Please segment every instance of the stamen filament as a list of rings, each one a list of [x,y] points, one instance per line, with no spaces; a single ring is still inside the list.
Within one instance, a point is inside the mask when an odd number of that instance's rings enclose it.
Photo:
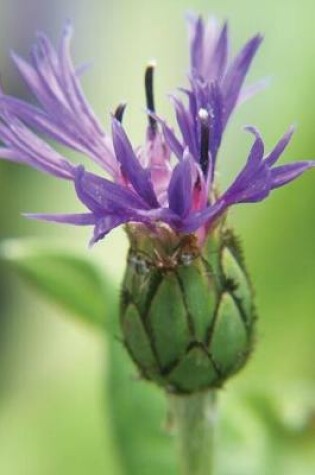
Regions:
[[[200,122],[200,166],[205,177],[208,173],[209,163],[209,115],[206,109],[199,109],[198,115]]]
[[[154,113],[155,112],[154,89],[154,72],[156,65],[153,61],[147,67],[145,73],[145,87],[146,101],[147,109],[152,112]],[[155,132],[155,131],[157,127],[157,123],[155,119],[150,115],[149,114],[148,119],[150,128]]]

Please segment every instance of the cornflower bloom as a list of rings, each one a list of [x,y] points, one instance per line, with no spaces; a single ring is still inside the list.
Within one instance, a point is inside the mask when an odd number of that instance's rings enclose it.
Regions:
[[[255,318],[251,287],[237,240],[225,223],[226,212],[233,204],[258,202],[266,198],[271,191],[292,181],[315,164],[310,160],[281,165],[276,164],[290,140],[294,130],[291,126],[270,152],[265,153],[263,140],[258,130],[252,126],[245,128],[254,138],[245,164],[230,186],[220,194],[217,190],[216,180],[217,157],[225,128],[235,107],[252,96],[265,85],[263,81],[245,88],[245,78],[262,40],[260,34],[249,40],[234,58],[229,58],[228,24],[221,26],[211,18],[208,22],[192,14],[189,19],[190,57],[189,86],[180,90],[184,98],[171,95],[180,136],[155,112],[153,91],[154,65],[148,65],[145,75],[145,88],[148,113],[148,124],[144,146],[133,147],[122,124],[125,104],[119,105],[111,118],[112,135],[106,133],[86,100],[80,84],[80,70],[74,67],[70,56],[71,24],[66,24],[59,49],[55,49],[47,37],[39,33],[28,62],[13,53],[12,58],[20,74],[37,100],[37,105],[0,93],[0,138],[3,143],[0,154],[3,159],[22,163],[59,178],[72,181],[77,195],[87,210],[79,214],[32,214],[28,217],[61,223],[94,227],[91,244],[101,240],[115,227],[125,223],[131,243],[121,302],[121,323],[125,344],[143,376],[174,392],[189,393],[221,385],[226,378],[243,366],[252,348]],[[101,167],[102,175],[97,175],[71,162],[46,142],[43,136],[84,154]]]

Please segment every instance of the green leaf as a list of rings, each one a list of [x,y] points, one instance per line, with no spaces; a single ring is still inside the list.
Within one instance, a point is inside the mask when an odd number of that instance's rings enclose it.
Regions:
[[[108,370],[105,381],[105,417],[109,420],[113,441],[117,449],[121,470],[124,475],[159,475],[164,472],[170,475],[176,475],[175,462],[176,455],[172,436],[165,428],[167,412],[166,399],[162,391],[154,385],[138,379],[136,369],[122,344],[113,335],[119,335],[119,294],[113,283],[109,280],[88,252],[85,254],[73,251],[61,250],[38,243],[20,240],[7,242],[0,247],[0,257],[16,272],[37,290],[52,301],[70,312],[82,321],[90,323],[99,328],[105,327],[111,334],[108,340]]]
[[[51,246],[44,246],[40,243],[26,240],[7,241],[0,247],[0,257],[17,273],[37,290],[49,299],[74,315],[84,322],[100,328],[104,326],[106,313],[108,313],[108,306],[107,299],[108,291],[103,274],[97,263],[93,261],[87,251],[85,254],[73,251],[69,252],[66,250]]]
[[[315,426],[314,422],[315,406],[315,390],[314,386],[299,382],[296,386],[282,386],[277,389],[269,389],[235,392],[231,386],[223,395],[221,392],[220,412],[221,416],[217,432],[217,475],[276,475],[280,474],[293,475],[297,473],[305,475],[313,475],[315,471]]]

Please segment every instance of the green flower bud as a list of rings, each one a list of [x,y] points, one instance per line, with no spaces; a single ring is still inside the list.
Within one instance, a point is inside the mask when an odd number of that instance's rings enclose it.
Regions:
[[[239,244],[232,232],[221,224],[209,236],[202,248],[197,245],[197,238],[193,235],[176,236],[165,229],[156,237],[140,233],[139,228],[129,229],[131,246],[129,252],[127,268],[123,284],[121,303],[121,326],[125,345],[143,377],[155,382],[169,391],[180,394],[221,387],[225,380],[236,372],[246,363],[253,346],[255,319],[252,289],[248,278]]]

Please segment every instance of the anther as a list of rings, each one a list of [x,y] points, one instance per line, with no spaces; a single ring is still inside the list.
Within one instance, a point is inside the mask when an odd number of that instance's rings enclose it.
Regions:
[[[154,89],[154,72],[156,65],[155,61],[148,64],[148,65],[145,72],[145,87],[146,103],[147,109],[151,112],[155,112]],[[150,114],[148,117],[150,129],[155,132],[157,125],[156,120]]]
[[[114,113],[114,117],[120,122],[122,122],[124,114],[127,105],[126,103],[122,103],[118,105]]]
[[[198,117],[200,121],[200,166],[205,177],[208,173],[209,163],[209,115],[206,109],[201,108],[198,113]]]

